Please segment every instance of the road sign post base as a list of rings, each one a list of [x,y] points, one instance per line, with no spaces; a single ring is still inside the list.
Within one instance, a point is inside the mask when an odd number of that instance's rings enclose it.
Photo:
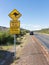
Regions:
[[[16,59],[16,35],[14,35],[14,59]]]

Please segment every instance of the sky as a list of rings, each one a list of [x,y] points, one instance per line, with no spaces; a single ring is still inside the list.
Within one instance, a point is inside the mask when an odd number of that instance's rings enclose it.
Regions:
[[[0,26],[10,27],[10,20],[12,20],[8,15],[12,10],[16,9],[23,15],[19,18],[20,22],[20,27],[25,29],[32,30],[38,30],[44,28],[49,28],[49,0],[0,0]]]

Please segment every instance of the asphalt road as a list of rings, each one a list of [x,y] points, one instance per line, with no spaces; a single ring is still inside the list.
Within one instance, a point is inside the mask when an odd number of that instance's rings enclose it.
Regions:
[[[29,36],[25,36],[27,37],[25,41],[26,41],[25,44],[26,45],[22,48],[20,56],[20,60],[19,58],[18,61],[15,65],[49,65],[46,58],[45,57],[43,53],[39,44],[35,41],[35,37],[32,35],[27,35]],[[13,63],[13,65],[14,65],[14,64]]]
[[[41,43],[48,51],[49,53],[49,35],[43,34],[37,34],[37,33],[34,35]]]

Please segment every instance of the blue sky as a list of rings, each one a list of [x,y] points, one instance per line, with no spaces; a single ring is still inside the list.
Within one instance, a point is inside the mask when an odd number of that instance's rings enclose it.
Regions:
[[[16,9],[23,15],[20,17],[21,27],[23,28],[31,30],[36,30],[44,28],[48,28],[49,26],[49,0],[0,0],[0,26],[10,27],[10,22],[11,18],[7,15],[14,9]]]

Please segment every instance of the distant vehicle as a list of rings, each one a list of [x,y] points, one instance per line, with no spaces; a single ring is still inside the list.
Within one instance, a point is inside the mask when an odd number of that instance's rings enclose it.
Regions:
[[[32,32],[31,30],[30,35],[34,35],[33,30]]]

